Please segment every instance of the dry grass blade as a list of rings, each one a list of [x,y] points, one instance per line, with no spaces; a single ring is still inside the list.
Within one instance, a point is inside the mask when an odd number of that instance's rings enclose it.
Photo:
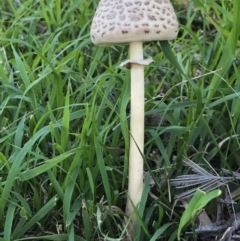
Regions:
[[[173,179],[170,180],[171,185],[172,185],[179,189],[201,184],[206,183],[204,182],[208,182],[213,179],[211,179],[207,177],[203,177],[199,175],[195,175],[194,177],[192,176],[187,178],[179,176],[177,178]]]
[[[217,177],[206,177],[199,175],[186,175],[186,177],[180,176],[179,176],[174,179],[169,180],[171,181],[170,183],[175,186],[179,189],[180,188],[184,188],[195,185],[203,185],[203,183],[208,183],[213,180],[218,179],[219,181],[219,178]]]
[[[240,173],[234,172],[230,172],[229,170],[222,168],[222,170],[224,173],[225,174],[233,176],[233,178],[237,179],[238,181],[240,178]]]
[[[213,177],[213,175],[205,170],[201,167],[189,159],[188,158],[184,158],[182,161],[185,166],[190,167],[192,171],[200,175],[203,175]]]
[[[193,196],[193,195],[196,191],[197,189],[201,189],[202,191],[207,192],[211,191],[225,184],[220,182],[219,182],[215,180],[212,180],[207,183],[204,183],[203,185],[196,187],[190,190],[189,190],[177,195],[175,195],[175,199],[181,200],[183,199],[187,199]]]
[[[176,187],[177,189],[189,187],[196,186],[195,188],[186,191],[181,193],[182,194],[175,195],[175,199],[185,199],[189,198],[194,194],[197,189],[198,188],[205,192],[208,192],[217,188],[221,186],[225,185],[229,182],[234,180],[234,178],[232,177],[222,177],[213,175],[205,170],[197,164],[187,158],[183,158],[183,164],[188,167],[194,172],[198,174],[196,174],[182,175],[170,180],[170,184]]]

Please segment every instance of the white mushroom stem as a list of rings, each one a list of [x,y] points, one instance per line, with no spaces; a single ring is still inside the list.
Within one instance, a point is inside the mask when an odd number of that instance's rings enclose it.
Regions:
[[[126,208],[126,213],[128,216],[133,215],[132,217],[133,225],[135,226],[136,219],[136,215],[133,214],[134,210],[131,201],[136,207],[141,200],[143,189],[143,156],[144,140],[144,66],[140,64],[132,63],[131,66],[131,108],[130,131],[131,136],[130,139],[129,168],[128,189],[128,193],[129,197],[127,201]],[[131,42],[130,45],[130,59],[139,60],[143,60],[143,51],[142,42]]]

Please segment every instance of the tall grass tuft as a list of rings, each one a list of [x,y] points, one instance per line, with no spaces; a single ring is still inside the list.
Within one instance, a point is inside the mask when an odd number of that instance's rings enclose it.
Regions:
[[[122,61],[127,58],[127,47],[102,48],[94,46],[90,41],[89,30],[92,17],[99,1],[56,0],[22,1],[1,0],[0,5],[0,203],[0,240],[8,241],[19,240],[127,240],[127,230],[124,211],[125,207],[127,185],[129,140],[129,70],[118,67]],[[240,164],[239,119],[240,111],[240,57],[239,20],[240,4],[239,0],[221,0],[217,1],[193,0],[183,4],[176,0],[174,4],[180,21],[180,30],[178,38],[172,43],[160,42],[145,44],[145,56],[153,56],[155,62],[145,70],[145,172],[146,176],[141,211],[137,213],[138,221],[136,240],[176,240],[178,225],[184,210],[178,204],[174,206],[174,196],[179,194],[178,190],[168,185],[168,179],[181,174],[188,174],[189,170],[181,163],[185,156],[209,171],[211,165],[217,173],[223,168],[228,169],[230,174],[237,170]],[[209,216],[213,216],[216,210],[206,208]],[[234,189],[238,188],[238,182],[233,182]],[[187,234],[183,233],[181,237],[187,239]],[[235,212],[239,211],[236,205]]]

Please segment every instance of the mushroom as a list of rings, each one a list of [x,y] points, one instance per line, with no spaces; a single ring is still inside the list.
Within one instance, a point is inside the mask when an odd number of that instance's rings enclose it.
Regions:
[[[144,132],[144,66],[149,64],[152,60],[143,60],[143,42],[147,42],[161,40],[172,40],[177,36],[178,30],[178,21],[174,10],[169,0],[100,0],[99,4],[93,19],[90,33],[92,42],[97,45],[102,46],[110,46],[122,44],[130,44],[130,59],[122,64],[130,66],[131,72],[131,108],[130,131],[129,175],[128,182],[128,198],[126,206],[126,214],[132,217],[133,229],[131,233],[134,236],[134,228],[136,221],[133,204],[136,208],[141,200],[143,189],[143,166]]]

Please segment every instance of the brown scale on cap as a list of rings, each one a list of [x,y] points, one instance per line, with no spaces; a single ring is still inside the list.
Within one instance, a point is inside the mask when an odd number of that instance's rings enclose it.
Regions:
[[[91,28],[91,39],[93,43],[101,46],[105,46],[129,43],[132,42],[145,42],[161,40],[170,40],[175,38],[178,32],[178,21],[174,10],[169,0],[101,0],[94,16]]]

